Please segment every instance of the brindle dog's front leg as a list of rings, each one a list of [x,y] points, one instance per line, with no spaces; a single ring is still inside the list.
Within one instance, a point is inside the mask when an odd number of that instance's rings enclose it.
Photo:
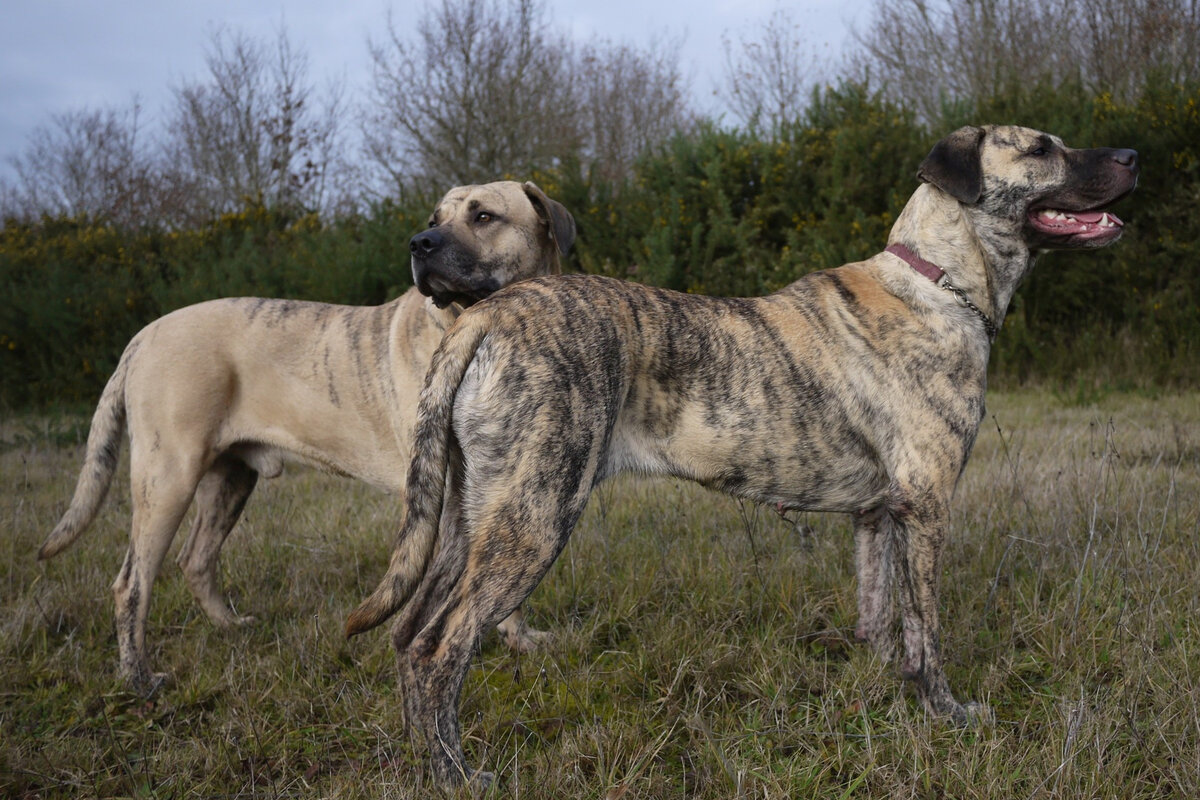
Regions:
[[[867,643],[883,662],[891,662],[895,655],[895,628],[896,618],[893,594],[895,523],[884,506],[862,511],[853,515],[859,620],[855,630],[856,639]]]
[[[938,607],[942,549],[949,519],[949,497],[935,491],[899,487],[893,494],[889,506],[898,529],[895,539],[905,654],[901,666],[901,675],[915,682],[919,695],[931,713],[951,719],[956,725],[966,725],[987,711],[978,703],[960,704],[954,697],[942,665]]]

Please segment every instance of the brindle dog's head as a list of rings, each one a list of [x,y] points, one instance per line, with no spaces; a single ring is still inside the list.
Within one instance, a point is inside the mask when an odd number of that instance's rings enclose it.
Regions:
[[[938,187],[979,214],[988,216],[994,226],[1006,221],[1020,226],[1020,236],[1031,250],[1105,246],[1117,240],[1123,231],[1123,221],[1104,209],[1133,191],[1139,173],[1138,156],[1135,150],[1110,148],[1074,149],[1065,146],[1058,137],[1032,129],[1010,126],[962,127],[937,143],[921,165],[917,177]]]
[[[493,183],[452,188],[440,201],[429,219],[429,228],[410,239],[414,281],[419,290],[443,308],[453,303],[468,307],[508,284],[536,276],[561,273],[560,258],[567,254],[574,240],[575,228],[573,217],[561,204],[549,198],[532,182],[501,181]]]

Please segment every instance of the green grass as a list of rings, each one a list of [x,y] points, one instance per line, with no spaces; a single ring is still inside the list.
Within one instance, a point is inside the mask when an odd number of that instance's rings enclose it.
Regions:
[[[994,396],[971,463],[961,480],[946,554],[942,605],[947,672],[959,698],[989,703],[996,723],[960,732],[930,720],[895,671],[852,642],[855,603],[850,524],[838,516],[805,515],[808,537],[774,514],[681,482],[618,480],[599,489],[565,553],[530,601],[531,621],[558,636],[537,654],[517,656],[489,637],[468,678],[461,706],[467,753],[501,776],[494,796],[524,798],[1195,798],[1200,790],[1200,395],[1068,397],[1026,392]],[[0,797],[429,797],[423,754],[405,734],[387,635],[376,631],[347,644],[340,633],[344,617],[381,575],[401,509],[392,500],[359,484],[298,470],[261,485],[225,551],[222,578],[238,610],[259,616],[257,627],[229,632],[214,629],[195,606],[172,560],[155,587],[148,637],[154,667],[172,672],[176,683],[150,702],[129,694],[116,679],[110,584],[122,559],[130,516],[125,468],[95,525],[73,548],[43,565],[33,555],[68,500],[81,459],[79,420],[25,417],[0,424]]]

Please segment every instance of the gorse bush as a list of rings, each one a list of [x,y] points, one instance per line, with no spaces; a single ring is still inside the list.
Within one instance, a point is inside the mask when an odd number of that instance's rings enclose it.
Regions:
[[[925,126],[912,112],[864,84],[849,82],[816,90],[803,115],[771,136],[704,121],[641,156],[629,178],[605,180],[573,158],[528,175],[496,176],[534,180],[575,214],[579,235],[568,266],[680,290],[721,295],[753,295],[775,290],[808,272],[867,257],[883,248],[891,224],[916,185],[916,167],[937,139],[960,124],[992,122],[1028,125],[1058,134],[1071,146],[1131,146],[1139,151],[1144,172],[1137,193],[1116,210],[1127,223],[1126,237],[1114,247],[1087,254],[1048,253],[1015,298],[993,356],[993,376],[1001,381],[1140,386],[1194,386],[1200,383],[1200,111],[1200,85],[1150,81],[1136,102],[1123,104],[1074,84],[1031,83],[977,102],[947,104],[940,124]],[[368,212],[328,219],[276,210],[257,202],[191,230],[123,230],[69,218],[7,223],[0,234],[0,405],[16,407],[53,401],[82,402],[94,399],[130,336],[143,325],[176,307],[221,296],[261,295],[357,304],[382,303],[411,285],[407,240],[421,228],[444,187],[427,187],[427,195],[374,206]]]
[[[750,131],[724,129],[707,122],[640,160],[631,183],[599,194],[578,191],[579,180],[568,173],[553,180],[578,219],[580,231],[575,257],[582,271],[623,276],[677,290],[720,295],[754,295],[778,289],[805,273],[865,257],[877,251],[912,188],[914,171],[930,137],[915,126],[909,115],[857,84],[817,92],[805,118],[782,131],[777,139],[764,139]],[[584,201],[570,206],[574,194]]]

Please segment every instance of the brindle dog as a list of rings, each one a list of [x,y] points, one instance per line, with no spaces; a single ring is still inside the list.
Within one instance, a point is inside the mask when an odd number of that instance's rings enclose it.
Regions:
[[[1001,323],[1013,293],[1043,249],[1103,246],[1119,238],[1123,224],[1103,209],[1134,189],[1139,168],[1134,150],[1066,148],[1056,136],[1018,127],[966,127],[937,143],[919,168],[920,185],[892,229],[887,250],[865,261],[808,275],[770,296],[752,299],[719,299],[676,293],[599,277],[575,276],[529,281],[503,290],[464,313],[440,345],[420,401],[406,517],[386,576],[347,621],[348,636],[365,631],[402,609],[392,632],[408,722],[425,737],[439,782],[491,779],[466,765],[456,709],[466,670],[482,631],[518,607],[555,561],[599,480],[623,471],[673,475],[774,507],[848,513],[855,529],[860,621],[856,633],[884,657],[892,656],[896,619],[892,591],[898,588],[904,656],[900,666],[931,713],[963,725],[984,708],[956,701],[943,670],[938,615],[940,560],[953,494],[984,413],[985,379],[992,334]]]
[[[102,394],[92,421],[83,468],[69,509],[39,551],[39,559],[50,558],[73,542],[94,518],[115,473],[122,431],[128,426],[131,443],[132,527],[127,555],[113,588],[121,674],[140,692],[152,694],[167,676],[151,673],[144,645],[151,584],[193,496],[198,510],[189,536],[177,555],[191,591],[212,622],[223,627],[253,622],[253,617],[236,615],[222,598],[217,579],[218,554],[260,477],[277,477],[290,460],[361,479],[391,493],[403,493],[403,465],[411,454],[411,434],[419,391],[435,347],[461,310],[507,284],[537,276],[555,275],[575,236],[572,215],[532,183],[503,182],[452,188],[436,206],[428,230],[411,240],[415,287],[392,302],[377,307],[352,307],[280,299],[228,298],[185,307],[154,321],[132,338]],[[542,634],[525,627],[519,611],[499,626],[511,646],[528,650]]]

